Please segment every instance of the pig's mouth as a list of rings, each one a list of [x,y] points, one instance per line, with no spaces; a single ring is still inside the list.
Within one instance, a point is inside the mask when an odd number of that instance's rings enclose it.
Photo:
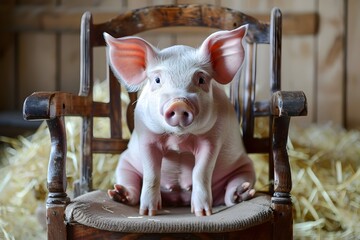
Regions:
[[[164,117],[165,121],[169,126],[182,129],[186,128],[192,124],[197,113],[197,111],[193,104],[188,99],[184,98],[176,98],[169,101],[165,104],[164,105],[163,109],[162,114]]]

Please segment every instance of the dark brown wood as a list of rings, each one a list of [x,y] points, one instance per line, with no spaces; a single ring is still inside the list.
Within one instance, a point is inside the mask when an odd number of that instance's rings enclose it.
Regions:
[[[65,203],[59,203],[49,204],[49,202],[46,206],[46,216],[47,220],[46,220],[48,228],[47,234],[47,238],[49,239],[58,240],[62,240],[67,239],[67,228],[65,220],[64,222],[64,217],[66,205]]]
[[[64,122],[64,117],[57,117],[47,121],[51,138],[51,150],[48,168],[47,185],[49,193],[46,204],[46,213],[48,228],[48,239],[65,239],[66,235],[66,225],[63,218],[65,214],[65,208],[69,201],[70,201],[66,193],[67,182],[66,175],[66,132]]]
[[[127,117],[126,121],[130,132],[132,132],[134,128],[134,111],[136,104],[137,97],[137,93],[132,92],[134,93],[129,93],[129,96],[130,102],[127,108]]]
[[[93,66],[93,62],[91,61],[93,58],[92,43],[91,45],[92,39],[91,30],[93,29],[92,16],[90,12],[85,12],[82,17],[81,20],[80,44],[80,87],[79,96],[92,96],[92,80],[93,72],[92,74]]]
[[[271,94],[281,89],[281,54],[282,32],[282,13],[278,8],[274,8],[271,13],[270,22],[270,92]],[[269,121],[270,148],[269,149],[269,182],[275,182],[274,175],[274,154],[272,154],[273,150],[272,148],[273,146],[271,142],[276,134],[272,126],[274,118],[273,116],[270,116]],[[274,184],[271,184],[269,191],[274,194]]]
[[[109,81],[110,81],[109,87],[110,97],[110,120],[111,138],[120,139],[122,138],[122,130],[121,113],[122,115],[121,106],[121,90],[119,82],[115,77],[112,71],[110,71]]]
[[[95,19],[99,22],[104,22],[120,13],[114,9],[105,10],[97,8],[81,7],[72,8],[70,12],[68,8],[61,7],[37,6],[36,7],[23,5],[20,7],[0,8],[1,17],[5,20],[0,21],[0,28],[2,29],[14,31],[39,31],[71,33],[77,32],[80,30],[79,25],[79,20],[85,11],[91,11]],[[314,12],[294,13],[290,12],[284,14],[284,35],[314,35],[318,32],[319,22],[319,15]],[[268,14],[254,13],[250,14],[257,19],[266,22],[270,20]],[[13,20],[11,25],[5,23],[11,19]]]
[[[87,98],[69,93],[59,92],[36,92],[26,98],[24,105],[23,115],[26,120],[49,119],[53,119],[57,117],[64,116],[89,116],[91,112],[91,103],[88,98]]]
[[[48,168],[47,185],[49,192],[48,203],[55,201],[66,202],[67,200],[66,187],[67,183],[66,174],[66,155],[67,149],[66,132],[64,120],[64,117],[59,117],[46,121],[49,129],[51,140],[51,147],[50,158]]]
[[[272,208],[274,209],[274,224],[273,235],[273,239],[280,240],[289,240],[293,239],[293,232],[292,203],[290,202],[282,202],[277,200],[273,200]]]
[[[271,83],[270,87],[271,93],[273,93],[281,89],[281,54],[282,32],[282,15],[279,9],[275,8],[272,11],[271,15],[270,34],[270,74],[271,72],[270,79]]]
[[[303,92],[286,92],[280,90],[282,18],[280,9],[273,9],[269,23],[260,21],[246,14],[229,9],[208,5],[180,5],[178,6],[159,6],[144,8],[121,14],[117,17],[101,24],[93,24],[91,12],[84,13],[81,22],[81,68],[79,95],[59,92],[34,93],[25,100],[23,113],[26,120],[47,120],[51,137],[51,153],[49,162],[48,181],[49,195],[47,201],[48,235],[49,239],[81,238],[92,239],[117,238],[133,239],[154,237],[159,239],[181,237],[194,239],[292,239],[291,171],[286,147],[290,117],[307,115],[306,97]],[[138,233],[113,233],[83,226],[77,223],[65,223],[64,211],[69,200],[66,194],[66,136],[64,116],[82,116],[82,122],[80,179],[74,183],[74,196],[85,194],[92,190],[92,154],[97,153],[120,153],[126,149],[128,139],[123,139],[121,104],[121,87],[109,67],[109,82],[110,98],[108,103],[93,101],[93,47],[104,45],[103,32],[108,32],[116,37],[126,36],[161,27],[178,26],[196,26],[231,29],[245,23],[249,24],[247,40],[247,63],[245,67],[245,80],[244,91],[240,93],[240,79],[236,80],[231,87],[231,98],[242,124],[244,144],[249,153],[269,153],[269,175],[270,185],[267,193],[272,195],[273,220],[239,232],[208,234],[210,233],[199,233],[163,234],[159,233],[147,235]],[[270,44],[270,88],[271,98],[265,101],[256,101],[256,61],[258,44]],[[93,136],[93,117],[108,117],[110,121],[110,138],[97,138]],[[254,137],[255,118],[266,116],[269,120],[269,136]],[[126,121],[130,132],[134,127],[134,110],[138,93],[129,93],[130,103],[126,111]]]
[[[148,234],[140,233],[127,233],[103,231],[90,227],[74,223],[70,224],[69,223],[67,239],[75,239],[75,238],[91,240],[100,239],[129,239],[133,240],[140,239],[159,239],[163,240],[174,239],[192,239],[199,240],[204,239],[239,240],[237,239],[246,240],[254,240],[269,239],[273,234],[273,227],[271,222],[266,222],[266,223],[255,226],[251,228],[240,231],[229,232],[215,233],[186,233],[188,232],[180,233],[146,233]]]
[[[92,44],[93,40],[93,21],[92,16],[89,12],[85,12],[81,20],[80,47],[80,87],[79,96],[86,96],[89,100],[89,101],[93,102],[93,48]],[[93,116],[85,116],[82,121],[81,142],[81,148],[80,177],[77,181],[74,186],[75,189],[74,194],[76,196],[86,193],[92,190],[92,178],[93,160],[92,149],[93,127]],[[91,112],[94,113],[94,110]]]
[[[104,46],[105,42],[102,33],[106,32],[115,37],[122,37],[128,35],[133,35],[141,32],[164,27],[185,26],[208,27],[220,29],[233,29],[244,24],[249,24],[247,35],[247,40],[251,42],[264,43],[268,43],[269,39],[269,24],[263,23],[252,17],[241,12],[232,10],[227,8],[218,7],[211,5],[178,5],[176,6],[157,6],[147,7],[146,10],[140,9],[128,12],[110,20],[110,21],[97,25],[97,31],[95,34],[94,44],[98,46]],[[147,19],[152,19],[152,21],[148,21]]]
[[[128,140],[116,138],[109,139],[105,138],[94,138],[92,141],[92,152],[95,153],[107,153],[114,154],[118,153],[118,154],[122,152],[127,148]]]
[[[300,91],[278,91],[273,94],[272,98],[272,102],[271,109],[272,115],[281,117],[284,116],[306,116],[307,114],[307,102],[306,97],[304,93]]]
[[[275,194],[280,193],[285,193],[290,195],[291,187],[292,187],[291,180],[291,171],[286,146],[287,148],[288,129],[290,121],[290,117],[274,117],[272,122],[273,124],[272,130],[274,132],[272,140],[272,153],[274,164],[274,188]]]
[[[255,74],[256,67],[256,63],[255,59],[256,53],[256,44],[250,44],[250,42],[247,46],[246,53],[247,64],[245,68],[245,79],[243,95],[243,105],[242,126],[244,143],[248,152],[250,148],[248,147],[253,145],[251,142],[253,138],[254,128],[254,112],[252,107],[255,100],[255,93],[254,89],[256,85],[256,72]]]

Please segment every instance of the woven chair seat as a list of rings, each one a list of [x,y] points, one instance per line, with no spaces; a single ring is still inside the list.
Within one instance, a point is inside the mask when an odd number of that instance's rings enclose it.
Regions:
[[[202,232],[224,232],[234,230],[242,230],[269,221],[273,216],[273,211],[271,208],[271,198],[267,195],[259,194],[254,198],[248,201],[242,202],[231,207],[221,206],[213,207],[213,215],[204,217],[196,217],[190,211],[190,207],[164,207],[162,210],[158,211],[156,216],[143,216],[139,215],[139,206],[130,206],[116,202],[110,199],[105,191],[97,190],[76,198],[66,207],[66,218],[68,222],[76,222],[88,226],[108,231],[123,232],[152,233]]]

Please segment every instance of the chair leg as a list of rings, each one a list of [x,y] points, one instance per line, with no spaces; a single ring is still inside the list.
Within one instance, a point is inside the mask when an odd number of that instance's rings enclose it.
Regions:
[[[47,226],[47,239],[52,240],[58,239],[61,240],[67,239],[66,223],[64,218],[65,214],[65,212],[66,204],[47,204],[46,208]]]
[[[275,203],[273,202],[272,206],[274,210],[275,215],[274,218],[274,234],[273,239],[281,240],[282,239],[286,240],[293,239],[293,229],[292,208],[292,203]]]

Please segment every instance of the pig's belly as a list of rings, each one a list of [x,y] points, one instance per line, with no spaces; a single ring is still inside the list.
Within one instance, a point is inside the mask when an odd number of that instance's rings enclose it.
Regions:
[[[192,185],[192,170],[194,166],[194,156],[190,153],[185,152],[169,151],[164,157],[162,162],[161,175],[161,187],[162,201],[163,205],[174,205],[179,206],[186,205],[190,205]]]
[[[164,157],[162,162],[161,175],[161,186],[162,204],[165,206],[188,206],[191,204],[192,184],[192,171],[194,167],[195,162],[195,158],[192,154],[187,152],[169,151]],[[223,204],[224,200],[225,190],[227,178],[218,178],[212,183],[213,205]]]
[[[162,203],[163,206],[190,206],[191,200],[191,190],[187,190],[181,189],[169,191],[168,189],[163,189],[162,187],[161,191]]]

